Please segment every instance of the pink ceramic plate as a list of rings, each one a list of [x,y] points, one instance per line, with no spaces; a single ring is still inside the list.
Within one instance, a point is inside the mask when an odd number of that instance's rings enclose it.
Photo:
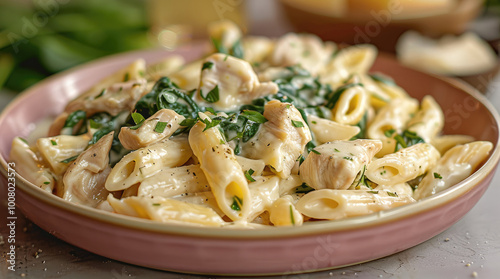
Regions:
[[[294,273],[339,267],[372,260],[398,252],[416,245],[440,233],[455,223],[470,210],[486,190],[493,176],[500,157],[500,151],[497,147],[499,138],[499,116],[485,98],[470,88],[457,81],[430,76],[401,66],[391,57],[382,55],[377,60],[373,69],[390,75],[413,96],[419,99],[428,94],[432,95],[443,108],[446,119],[445,134],[469,134],[480,140],[489,140],[496,146],[488,160],[477,172],[452,188],[419,202],[371,215],[336,221],[315,222],[299,227],[274,228],[255,230],[235,230],[169,225],[113,214],[82,206],[71,204],[36,187],[22,177],[17,176],[16,202],[23,213],[37,225],[63,240],[94,253],[120,261],[158,269],[192,273],[253,275]],[[68,101],[103,77],[127,64],[136,58],[142,57],[151,62],[171,54],[163,49],[122,54],[99,60],[52,77],[29,89],[8,106],[0,116],[0,170],[6,177],[11,141],[16,136],[27,136],[37,121],[49,115],[56,115],[61,112]],[[189,60],[199,56],[204,50],[200,44],[174,51]],[[6,186],[6,180],[2,177],[0,181]]]

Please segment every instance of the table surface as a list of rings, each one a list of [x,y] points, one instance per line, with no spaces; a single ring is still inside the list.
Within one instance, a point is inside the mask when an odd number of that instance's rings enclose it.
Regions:
[[[496,175],[486,193],[475,207],[462,219],[447,230],[431,239],[408,250],[377,260],[344,268],[321,272],[298,275],[295,276],[302,279],[315,278],[475,278],[500,278],[500,219],[498,215],[500,208],[498,201],[500,194],[500,175]],[[111,278],[115,279],[128,278],[200,278],[200,276],[164,272],[118,262],[93,254],[64,242],[47,233],[18,213],[16,240],[20,246],[16,251],[18,268],[16,272],[8,272],[5,258],[7,250],[6,236],[7,228],[2,224],[0,234],[4,236],[0,241],[0,250],[2,259],[0,263],[0,278]],[[500,111],[500,75],[491,84],[487,96],[496,108]],[[10,93],[0,92],[0,111],[13,97]],[[0,212],[7,212],[6,199],[0,199]],[[268,9],[267,15],[274,15]],[[264,1],[257,1],[264,6]]]

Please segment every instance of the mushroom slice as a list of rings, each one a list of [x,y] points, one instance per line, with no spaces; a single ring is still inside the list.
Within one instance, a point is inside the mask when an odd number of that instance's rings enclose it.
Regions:
[[[300,166],[300,178],[311,187],[317,189],[337,189],[341,190],[346,189],[353,183],[357,175],[363,168],[369,164],[375,154],[381,149],[382,145],[381,141],[377,140],[356,140],[352,141],[335,141],[326,143],[315,148]]]
[[[71,163],[63,177],[63,187],[61,195],[64,199],[74,203],[95,207],[105,200],[109,193],[104,186],[106,179],[111,170],[109,163],[109,152],[112,145],[114,132],[111,132],[100,139],[100,140],[85,151],[81,153],[75,161]]]
[[[118,137],[124,148],[131,150],[135,150],[154,143],[169,137],[179,128],[180,124],[185,118],[184,116],[178,114],[174,111],[169,109],[161,109],[144,121],[144,122],[138,129],[132,129],[129,127],[122,127]]]

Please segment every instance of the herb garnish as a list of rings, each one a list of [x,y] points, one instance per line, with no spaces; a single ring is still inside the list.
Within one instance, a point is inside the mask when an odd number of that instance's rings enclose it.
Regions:
[[[406,148],[419,143],[424,143],[425,141],[414,132],[406,130],[401,134],[395,135],[394,138],[396,141],[395,152],[403,148]]]
[[[387,195],[393,197],[398,197],[397,192],[392,192],[386,191]]]
[[[163,122],[159,121],[159,123],[158,121],[155,127],[154,130],[156,133],[163,133],[168,123],[169,122]]]
[[[244,110],[241,114],[241,116],[247,118],[247,119],[257,123],[262,124],[268,121],[262,114],[257,111],[248,110]]]
[[[309,186],[305,183],[302,183],[301,185],[295,188],[295,193],[303,193],[305,194],[315,190],[315,189]]]
[[[206,61],[208,62],[203,63],[202,67],[202,71],[206,69],[211,69],[213,67],[214,63],[210,61]]]
[[[143,117],[140,113],[134,112],[131,115],[131,116],[133,120],[136,125],[129,128],[132,130],[135,130],[141,127],[145,120],[144,115]]]
[[[61,161],[61,163],[69,163],[77,159],[80,154],[73,156]]]
[[[304,127],[304,126],[303,122],[295,120],[291,120],[292,125],[297,128],[299,128]]]
[[[442,179],[442,176],[438,173],[434,172],[434,174],[433,172],[434,178],[441,179]]]
[[[244,172],[244,174],[247,180],[251,182],[255,182],[256,181],[252,176],[254,172],[254,170],[253,169],[249,169],[249,170]]]
[[[232,209],[236,211],[241,211],[241,207],[243,206],[243,202],[241,198],[235,195],[234,197],[233,195],[233,202],[231,206],[231,210]]]
[[[219,89],[217,84],[206,96],[203,96],[200,89],[200,96],[206,101],[210,103],[214,103],[218,101],[219,101]]]

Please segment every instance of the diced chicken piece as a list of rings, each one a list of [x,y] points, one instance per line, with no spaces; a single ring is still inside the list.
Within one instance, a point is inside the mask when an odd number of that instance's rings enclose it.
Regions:
[[[200,102],[205,105],[211,105],[215,110],[226,111],[230,111],[236,109],[244,104],[250,104],[253,99],[261,96],[278,93],[278,86],[272,82],[266,82],[260,83],[250,64],[246,61],[223,54],[213,54],[204,61],[204,68],[201,74],[201,79],[196,101]],[[214,99],[215,94],[219,97]]]
[[[137,100],[142,97],[146,93],[146,87],[147,83],[144,77],[145,71],[145,61],[140,59],[103,80],[86,92],[74,100],[69,103],[64,111],[70,113],[77,110],[83,110],[87,112],[87,117],[97,112],[107,112],[114,116],[125,110],[132,110]]]
[[[242,33],[239,27],[233,22],[229,20],[221,20],[223,21],[212,22],[208,27],[208,31],[210,38],[214,41],[220,42],[220,46],[228,50],[234,47],[234,46],[242,37]]]
[[[104,136],[100,140],[78,156],[76,160],[71,163],[63,177],[64,188],[62,193],[58,193],[64,199],[74,203],[95,207],[105,200],[109,193],[104,187],[106,179],[111,170],[109,163],[109,153],[112,145],[114,131]]]
[[[282,37],[276,42],[275,47],[270,57],[270,64],[273,66],[283,66],[281,67],[291,66],[299,64],[313,75],[316,75],[323,68],[325,64],[330,58],[336,49],[336,45],[330,42],[323,43],[317,36],[308,34],[299,34],[289,33]]]
[[[125,149],[135,150],[144,147],[169,137],[179,128],[180,124],[185,118],[184,116],[178,114],[174,111],[169,109],[161,109],[146,120],[144,122],[138,129],[132,129],[129,127],[122,127],[118,138]]]
[[[300,177],[309,186],[316,189],[325,189],[325,188],[342,190],[348,188],[354,181],[357,175],[364,167],[370,163],[373,157],[382,147],[382,143],[378,140],[356,140],[352,141],[335,141],[326,143],[315,148],[300,166]]]
[[[123,111],[132,111],[136,103],[146,92],[147,84],[146,79],[142,78],[141,79],[115,83],[105,88],[102,88],[98,91],[94,91],[90,94],[84,94],[69,103],[65,110],[67,112],[72,112],[78,110],[86,111],[88,117],[98,112],[106,112],[114,116]]]
[[[243,156],[254,159],[262,159],[268,165],[282,178],[286,178],[290,176],[293,167],[297,159],[303,152],[306,144],[312,139],[310,131],[306,123],[299,112],[293,105],[286,103],[282,103],[276,100],[272,100],[265,105],[264,116],[268,121],[261,125],[260,131],[251,139],[242,146],[242,150]]]
[[[42,158],[54,172],[57,175],[62,175],[68,169],[68,163],[64,163],[63,161],[80,154],[88,145],[91,138],[85,134],[78,136],[61,135],[47,138],[39,138],[36,143],[37,148]]]

